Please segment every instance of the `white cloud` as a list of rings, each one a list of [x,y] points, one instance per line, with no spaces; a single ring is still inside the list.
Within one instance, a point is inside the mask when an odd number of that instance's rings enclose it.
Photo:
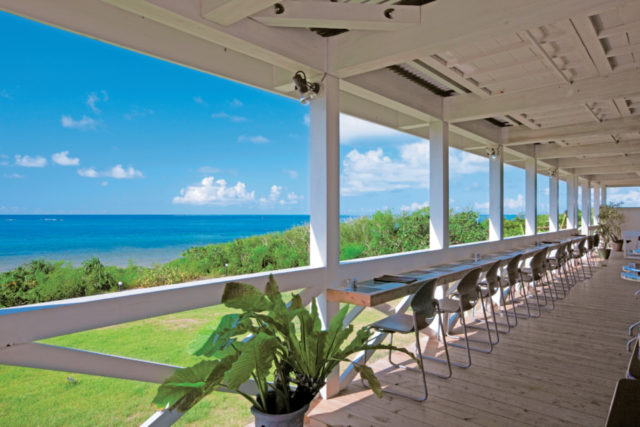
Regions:
[[[19,174],[15,173],[11,173],[13,174],[7,174],[3,175],[7,178],[12,179],[20,179],[24,178],[24,175]]]
[[[108,186],[109,182],[108,184],[108,181],[102,181],[100,185],[104,187]]]
[[[118,164],[111,169],[102,173],[103,176],[118,179],[125,179],[140,178],[144,177],[142,173],[130,166],[126,169],[121,166],[123,165]]]
[[[487,212],[489,209],[489,202],[480,203],[478,202],[474,202],[474,209],[478,211]]]
[[[310,124],[310,114],[306,113],[303,118],[303,123],[307,126],[311,125]]]
[[[234,115],[231,115],[227,113],[223,112],[218,112],[220,113],[215,113],[211,114],[211,117],[217,119],[224,119],[229,120],[236,123],[245,122],[249,121],[246,117]]]
[[[287,194],[286,202],[282,204],[296,204],[303,199],[304,199],[304,197],[293,192],[291,192]]]
[[[77,172],[80,176],[90,178],[95,178],[99,177],[99,173],[93,168],[82,168],[84,169],[79,169]]]
[[[277,200],[280,198],[280,194],[282,190],[282,187],[277,185],[273,185],[270,189],[269,199],[273,201],[273,200]]]
[[[20,156],[22,155],[15,155],[15,165],[23,167],[36,167],[40,168],[46,166],[47,162],[46,158],[39,156],[32,157],[28,155]]]
[[[61,123],[64,128],[85,130],[89,129],[93,129],[96,127],[97,123],[95,119],[85,116],[78,120],[74,120],[71,116],[63,115],[61,118]]]
[[[283,169],[283,173],[284,173],[289,176],[289,178],[293,179],[297,179],[299,175],[297,171],[289,169]]]
[[[99,95],[95,92],[93,92],[88,95],[86,103],[95,114],[100,114],[101,111],[96,105],[97,102],[105,102],[109,99],[108,95],[106,91],[102,90]]]
[[[340,143],[347,145],[356,141],[365,139],[366,140],[385,138],[396,137],[401,136],[406,137],[407,135],[394,129],[390,128],[345,114],[340,114]]]
[[[193,99],[194,102],[200,105],[206,106],[207,105],[208,105],[206,101],[205,102],[201,96],[194,96]]]
[[[414,202],[412,202],[410,206],[404,205],[401,207],[401,211],[406,212],[412,212],[425,208],[429,206],[429,203],[426,201],[422,203]]]
[[[515,199],[509,198],[505,198],[504,201],[504,207],[505,209],[509,209],[515,211],[524,209],[525,205],[525,202],[523,194],[518,194]]]
[[[199,168],[198,167],[197,172],[200,173],[209,174],[213,174],[221,172],[221,170],[217,168],[209,166],[203,166]]]
[[[459,150],[451,151],[450,160],[450,174],[471,174],[480,172],[484,172],[488,173],[489,169],[489,162],[486,158],[463,151]]]
[[[237,138],[238,142],[250,142],[256,144],[262,144],[270,142],[268,141],[270,140],[265,137],[260,135],[253,136],[241,135]]]
[[[63,152],[53,154],[52,157],[52,161],[57,164],[63,166],[75,166],[79,165],[79,158],[72,158],[68,157],[69,151],[61,151]]]
[[[607,201],[609,203],[621,203],[625,206],[629,207],[631,206],[636,207],[640,207],[640,189],[634,188],[608,188]]]
[[[9,156],[4,154],[0,154],[0,165],[3,166],[7,166],[9,163]]]
[[[6,89],[1,89],[0,92],[0,98],[8,99],[12,99],[10,95],[9,94]]]
[[[341,177],[341,193],[345,196],[352,196],[366,193],[387,191],[408,188],[429,188],[429,146],[426,140],[400,146],[400,159],[394,160],[385,155],[382,148],[361,153],[356,149],[351,150],[345,157],[343,161],[343,173]]]
[[[173,198],[173,204],[211,205],[225,205],[249,202],[254,200],[255,196],[255,191],[248,192],[245,183],[239,181],[232,187],[228,187],[226,181],[222,179],[215,181],[213,175],[202,179],[201,183],[180,190],[180,195]]]
[[[236,108],[242,107],[244,105],[242,101],[239,100],[234,98],[230,103],[230,106]]]
[[[81,169],[80,168],[77,172],[80,176],[88,178],[94,178],[105,177],[117,179],[124,179],[143,178],[144,176],[141,172],[137,170],[130,166],[128,168],[124,168],[121,164],[119,164],[108,170],[100,172],[93,167]]]
[[[151,109],[145,108],[140,108],[136,106],[134,106],[130,112],[123,115],[125,119],[130,120],[131,120],[138,117],[144,117],[150,115],[154,115],[155,111]]]

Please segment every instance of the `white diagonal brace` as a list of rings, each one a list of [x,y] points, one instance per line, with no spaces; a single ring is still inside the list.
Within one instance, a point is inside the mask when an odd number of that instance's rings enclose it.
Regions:
[[[488,99],[484,99],[474,94],[462,95],[449,97],[444,99],[444,118],[454,122],[485,118],[508,114],[515,112],[519,113],[547,109],[551,107],[562,106],[608,99],[640,93],[640,70],[630,70],[609,75],[590,78],[575,82],[570,86],[565,83],[556,84],[544,87],[497,95]]]
[[[202,16],[218,24],[226,26],[233,24],[278,2],[278,0],[243,0],[240,8],[238,2],[233,0],[202,0],[201,12]]]
[[[335,2],[313,2],[294,0],[285,0],[278,3],[277,8],[270,8],[253,15],[252,18],[262,23],[270,26],[304,28],[324,28],[359,30],[384,31],[396,30],[420,23],[420,7],[403,5],[339,3]]]

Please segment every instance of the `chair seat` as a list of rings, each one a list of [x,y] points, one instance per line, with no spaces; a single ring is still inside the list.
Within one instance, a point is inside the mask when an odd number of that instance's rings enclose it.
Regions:
[[[460,302],[457,300],[447,298],[443,299],[439,299],[438,302],[440,310],[443,313],[454,313],[459,311],[460,309]]]
[[[414,331],[413,316],[401,313],[397,313],[390,316],[380,320],[372,324],[371,327],[379,331],[386,332],[391,332],[408,333]]]

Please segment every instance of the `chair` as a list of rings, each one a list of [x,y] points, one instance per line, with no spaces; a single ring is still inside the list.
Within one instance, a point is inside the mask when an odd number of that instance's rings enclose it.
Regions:
[[[564,253],[565,244],[561,244],[561,245],[557,247],[553,256],[549,256],[545,259],[547,264],[546,268],[550,275],[553,281],[553,285],[556,292],[556,297],[558,294],[558,292],[553,272],[557,270],[557,274],[563,293],[563,298],[566,297],[569,290],[568,285],[565,288],[565,281],[561,273],[562,263],[565,252]]]
[[[447,326],[446,332],[442,337],[443,341],[446,341],[447,337],[461,341],[465,341],[464,345],[453,342],[449,344],[456,347],[465,348],[467,351],[467,363],[463,365],[451,362],[453,365],[465,368],[471,367],[471,361],[470,350],[490,353],[493,349],[493,344],[488,321],[484,304],[481,304],[487,333],[488,337],[488,341],[480,340],[469,338],[467,325],[464,317],[464,313],[474,308],[477,302],[481,297],[478,282],[481,272],[481,268],[476,268],[466,273],[465,275],[449,293],[448,297],[438,300],[438,302],[441,312],[450,316]],[[456,319],[460,321],[463,327],[464,334],[464,338],[451,335],[452,326]],[[470,346],[471,341],[485,343],[489,346],[488,350]]]
[[[499,331],[497,319],[493,302],[493,297],[497,295],[499,296],[499,301],[502,305],[503,311],[507,312],[502,293],[502,287],[498,273],[500,268],[505,261],[501,260],[494,263],[485,274],[485,278],[480,283],[480,294],[482,302],[488,301],[491,307],[493,322],[496,333],[496,341],[492,343],[494,345],[499,343],[499,332],[508,333],[510,330],[510,323],[508,319],[508,314],[506,314],[507,318],[507,324],[501,323],[502,326],[506,326],[507,330]],[[472,327],[476,325],[470,324],[469,327]]]
[[[541,307],[545,307],[549,305],[546,295],[545,286],[549,286],[550,302],[551,308],[546,310],[552,310],[555,308],[553,296],[550,286],[546,281],[546,259],[547,247],[533,254],[530,264],[530,267],[524,267],[520,268],[520,274],[522,282],[532,285],[535,296],[538,315],[532,317],[540,317],[541,313]],[[540,299],[537,291],[538,287],[542,289],[544,300],[544,304],[540,304]]]
[[[619,379],[610,406],[606,422],[606,427],[620,427],[637,426],[640,419],[640,405],[637,403],[640,395],[640,380]]]
[[[640,380],[640,356],[639,351],[640,345],[640,341],[636,339],[634,349],[628,365],[626,376],[629,379]]]
[[[508,261],[506,267],[508,287],[508,294],[511,298],[512,308],[515,314],[515,326],[517,326],[517,321],[518,317],[523,318],[530,318],[532,317],[527,297],[526,287],[521,283],[519,269],[523,258],[523,254],[519,254]],[[520,289],[522,299],[527,310],[527,314],[517,312],[516,302],[520,300],[516,296],[518,282],[521,284]]]
[[[435,290],[437,283],[437,279],[432,279],[423,284],[413,296],[410,303],[412,310],[412,315],[401,313],[397,313],[376,322],[370,325],[371,328],[379,332],[390,334],[390,344],[393,345],[393,337],[395,333],[407,334],[413,332],[415,335],[415,343],[420,369],[411,368],[406,366],[397,364],[392,361],[392,349],[389,350],[388,359],[393,366],[409,370],[421,372],[424,386],[424,395],[418,398],[389,390],[384,390],[385,392],[402,396],[420,402],[426,400],[428,396],[426,377],[427,370],[425,372],[422,352],[420,344],[419,331],[425,328],[438,316],[440,329],[444,330],[438,302],[434,297]],[[449,371],[447,376],[436,374],[432,374],[445,378],[449,378],[452,373],[447,344],[445,340],[445,350]]]

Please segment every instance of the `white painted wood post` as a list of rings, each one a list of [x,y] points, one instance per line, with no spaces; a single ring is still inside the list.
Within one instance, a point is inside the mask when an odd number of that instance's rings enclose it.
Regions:
[[[537,162],[535,158],[526,158],[525,163],[526,180],[525,189],[525,235],[536,235],[537,209]]]
[[[578,188],[577,177],[576,175],[571,175],[567,181],[567,228],[570,229],[577,228],[577,192]]]
[[[593,197],[594,195],[593,206],[593,225],[598,225],[599,221],[599,212],[601,203],[600,198],[601,194],[601,190],[600,185],[594,185],[594,190]]]
[[[601,188],[601,205],[606,205],[607,203],[607,190],[606,186],[603,185]]]
[[[445,249],[449,247],[449,123],[437,120],[430,123],[429,127],[430,153],[430,239],[429,249]]]
[[[335,77],[326,75],[319,94],[310,104],[310,253],[310,266],[315,267],[324,267],[326,271],[325,286],[335,284],[339,263],[339,105],[339,80]],[[326,301],[326,291],[316,298],[325,328],[338,310],[338,303]],[[339,392],[339,368],[327,379],[327,384],[322,391],[322,396],[327,399]]]
[[[504,164],[502,148],[499,146],[496,150],[496,155],[494,159],[490,158],[490,183],[489,218],[489,241],[503,240],[504,194]]]
[[[583,181],[582,188],[582,201],[581,213],[582,217],[581,232],[583,234],[588,235],[589,231],[589,226],[591,222],[591,206],[590,199],[591,201],[590,181]]]
[[[559,223],[558,219],[559,211],[559,179],[556,172],[550,177],[549,184],[549,231],[554,232],[559,230]]]

